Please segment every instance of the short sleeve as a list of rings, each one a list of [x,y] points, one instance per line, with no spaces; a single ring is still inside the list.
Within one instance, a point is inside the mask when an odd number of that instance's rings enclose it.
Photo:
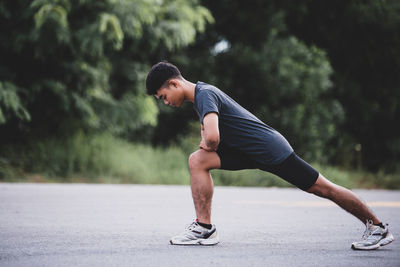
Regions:
[[[219,112],[220,102],[217,96],[213,91],[209,90],[201,90],[196,96],[196,107],[199,114],[201,124],[203,124],[203,120],[205,116],[206,115],[213,112],[218,114],[219,116]]]

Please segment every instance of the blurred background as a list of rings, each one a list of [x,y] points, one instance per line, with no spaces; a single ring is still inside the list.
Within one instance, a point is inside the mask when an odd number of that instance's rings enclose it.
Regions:
[[[180,109],[166,107],[145,93],[145,77],[151,66],[161,60],[168,60],[179,67],[184,77],[193,82],[202,81],[216,85],[265,122],[282,133],[300,156],[310,162],[328,178],[347,187],[400,189],[400,2],[396,0],[342,0],[330,1],[248,0],[34,0],[0,0],[0,181],[128,183],[171,184],[189,184],[187,158],[200,142],[200,124],[191,104],[187,103]],[[214,182],[218,185],[261,186],[291,186],[272,175],[256,170],[237,172],[213,171]]]

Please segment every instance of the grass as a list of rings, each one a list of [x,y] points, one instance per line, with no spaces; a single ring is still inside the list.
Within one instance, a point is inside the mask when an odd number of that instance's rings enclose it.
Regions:
[[[30,181],[49,182],[76,182],[99,183],[133,183],[156,184],[184,184],[188,182],[189,173],[186,166],[186,157],[182,151],[177,148],[160,149],[138,144],[133,144],[106,134],[91,136],[86,136],[81,133],[69,139],[61,141],[55,139],[37,142],[21,147],[6,150],[7,158],[3,156],[0,162],[0,180],[12,182]]]
[[[163,149],[141,144],[133,144],[106,134],[87,136],[81,133],[66,140],[59,140],[55,139],[37,142],[22,146],[2,147],[0,157],[0,182],[56,182],[115,183],[158,184],[190,184],[190,178],[187,166],[188,148],[185,144],[177,145]],[[348,188],[373,188],[400,189],[400,175],[379,173],[375,174],[362,171],[349,171],[334,167],[311,164],[330,180]],[[242,186],[263,186],[288,187],[292,185],[269,173],[258,170],[228,171],[214,170],[212,173],[215,185]]]

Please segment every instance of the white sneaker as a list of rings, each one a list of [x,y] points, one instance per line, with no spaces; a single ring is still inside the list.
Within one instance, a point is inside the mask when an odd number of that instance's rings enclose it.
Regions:
[[[214,224],[211,229],[208,229],[199,225],[196,220],[194,222],[189,225],[182,234],[172,237],[170,241],[171,245],[214,245],[219,243],[218,235]]]
[[[381,228],[380,226],[373,225],[373,221],[367,221],[366,225],[366,229],[363,235],[361,240],[353,243],[352,244],[351,248],[355,250],[371,250],[379,248],[379,247],[384,246],[394,241],[394,239],[393,235],[389,232],[388,228],[388,224],[384,224],[385,228]]]

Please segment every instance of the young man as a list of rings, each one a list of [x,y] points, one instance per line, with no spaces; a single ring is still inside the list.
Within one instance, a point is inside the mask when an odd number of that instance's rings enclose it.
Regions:
[[[211,224],[211,204],[213,193],[213,182],[209,170],[216,169],[235,170],[256,168],[273,173],[305,191],[331,200],[366,224],[366,229],[361,240],[350,245],[353,249],[368,250],[375,249],[388,244],[394,240],[393,236],[388,229],[388,224],[384,225],[360,199],[351,191],[332,183],[325,178],[312,167],[296,155],[292,148],[285,138],[275,130],[261,121],[216,87],[202,82],[193,83],[184,79],[176,66],[164,61],[153,66],[149,72],[146,81],[147,93],[163,101],[167,105],[180,107],[185,100],[194,103],[194,108],[200,117],[201,129],[201,140],[198,150],[190,155],[189,162],[192,195],[197,217],[196,221],[189,225],[183,233],[170,239],[170,243],[176,245],[213,245],[219,242],[215,225]]]

